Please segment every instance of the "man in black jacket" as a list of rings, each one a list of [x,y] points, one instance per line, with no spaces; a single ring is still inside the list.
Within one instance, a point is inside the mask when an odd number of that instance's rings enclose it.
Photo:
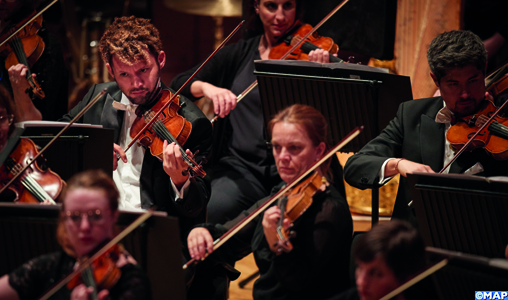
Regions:
[[[345,166],[345,179],[350,185],[363,189],[381,186],[398,173],[402,175],[393,214],[394,218],[410,220],[415,225],[414,212],[408,207],[411,197],[406,177],[408,173],[419,172],[437,173],[450,161],[454,154],[445,136],[450,126],[462,117],[471,115],[477,111],[486,98],[492,99],[485,90],[484,82],[487,54],[480,38],[469,31],[452,31],[441,34],[432,41],[427,54],[432,77],[442,96],[405,102],[400,105],[397,115],[379,135],[348,160]],[[444,173],[463,173],[471,175],[476,174],[486,176],[507,175],[507,163],[495,161],[482,149],[463,153]]]
[[[153,107],[161,98],[162,92],[165,87],[160,80],[160,70],[165,64],[165,57],[158,31],[148,20],[131,17],[122,17],[115,20],[105,33],[100,42],[100,52],[110,74],[116,81],[93,86],[83,100],[61,119],[68,122],[76,115],[100,92],[104,89],[108,92],[81,118],[80,123],[100,124],[115,131],[114,140],[113,164],[115,171],[113,176],[121,195],[120,209],[146,209],[156,205],[158,210],[165,211],[171,216],[179,217],[182,236],[195,224],[205,221],[206,209],[210,193],[210,184],[207,175],[203,178],[191,176],[188,172],[183,172],[189,167],[182,158],[183,154],[179,146],[169,142],[164,142],[163,152],[158,158],[152,155],[149,150],[134,145],[127,153],[123,151],[132,139],[130,135],[131,126],[137,117]],[[190,156],[199,150],[199,154],[194,158],[198,162],[210,152],[212,131],[211,124],[196,105],[184,98],[179,98],[178,114],[191,123],[192,130],[187,140],[182,146],[186,148],[186,154]],[[117,154],[121,157],[117,164]]]

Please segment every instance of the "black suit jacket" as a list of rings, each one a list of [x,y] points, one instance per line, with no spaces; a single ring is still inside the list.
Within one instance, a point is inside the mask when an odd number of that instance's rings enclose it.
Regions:
[[[190,187],[184,199],[175,203],[175,193],[170,182],[170,178],[164,170],[162,162],[147,150],[143,160],[140,182],[141,204],[142,208],[149,208],[155,206],[158,210],[167,212],[169,216],[174,216],[179,218],[181,232],[185,233],[196,224],[204,222],[206,218],[206,207],[211,192],[209,176],[203,178],[197,177],[191,179]],[[70,121],[98,94],[105,88],[108,92],[78,121],[82,123],[99,124],[106,128],[114,129],[114,140],[117,144],[123,123],[124,111],[115,110],[112,105],[113,101],[121,101],[122,92],[114,81],[93,86],[81,102],[67,114],[62,117],[61,121]],[[210,152],[212,141],[212,127],[210,122],[193,102],[181,96],[180,101],[181,108],[177,112],[192,124],[192,131],[183,148],[190,149],[194,154],[198,149],[200,154],[194,159],[198,162]]]
[[[346,181],[351,185],[361,189],[379,187],[379,172],[384,162],[389,158],[404,158],[408,160],[430,166],[435,172],[439,172],[443,167],[445,138],[444,134],[445,124],[435,122],[435,118],[438,112],[444,106],[442,97],[434,97],[405,102],[400,105],[396,116],[380,134],[366,145],[356,154],[349,158],[344,168]],[[508,165],[507,161],[500,162],[493,159],[482,149],[478,149],[471,152],[465,152],[450,166],[450,173],[462,173],[478,162],[482,164],[485,171],[476,175],[489,176],[508,175]],[[413,211],[407,205],[411,200],[410,188],[405,177],[401,178],[393,214],[393,218],[404,219],[416,224]]]

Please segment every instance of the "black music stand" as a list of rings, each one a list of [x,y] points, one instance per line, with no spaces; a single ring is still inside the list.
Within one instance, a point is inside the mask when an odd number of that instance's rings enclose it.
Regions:
[[[171,294],[171,299],[185,299],[185,288],[181,244],[179,235],[178,220],[172,217],[166,217],[164,212],[155,212],[153,216],[123,239],[122,243],[129,252],[135,259],[149,277],[152,289],[153,299],[166,300]],[[9,273],[22,264],[31,259],[41,255],[61,250],[55,236],[60,205],[17,204],[11,203],[0,203],[0,276]],[[142,213],[121,211],[117,224],[120,230],[125,228],[137,218]]]
[[[426,251],[433,263],[432,264],[436,268],[430,268],[420,274],[404,285],[398,288],[393,296],[403,293],[405,299],[411,300],[428,299],[440,299],[444,300],[455,299],[472,299],[473,295],[480,291],[506,291],[508,286],[508,261],[505,259],[490,259],[485,257],[454,252],[436,248],[427,247]],[[488,299],[497,299],[492,296]],[[484,299],[479,297],[477,299]]]
[[[255,61],[255,74],[258,78],[259,88],[263,109],[265,124],[278,112],[284,108],[296,103],[304,104],[312,106],[322,113],[327,121],[332,145],[337,143],[357,126],[363,125],[364,129],[360,135],[343,148],[340,152],[358,152],[364,145],[377,136],[395,115],[400,103],[412,99],[412,92],[409,77],[390,74],[381,69],[360,65],[344,63],[332,63],[324,64],[302,61]],[[372,190],[372,224],[377,223],[379,214],[378,188]]]
[[[508,211],[508,182],[499,179],[455,174],[432,174],[417,173],[408,175],[408,181],[411,187],[411,191],[419,229],[427,246],[440,248],[493,258],[503,256],[505,248],[508,244],[508,219],[505,215]]]
[[[101,169],[112,177],[112,159],[111,154],[113,150],[114,135],[114,131],[111,129],[100,128],[101,126],[79,124],[74,124],[43,154],[47,161],[47,166],[53,171],[57,173],[63,180],[67,180],[75,174],[88,169]],[[42,122],[38,123],[26,122],[24,131],[21,136],[32,139],[36,145],[43,147],[67,124],[60,122]]]

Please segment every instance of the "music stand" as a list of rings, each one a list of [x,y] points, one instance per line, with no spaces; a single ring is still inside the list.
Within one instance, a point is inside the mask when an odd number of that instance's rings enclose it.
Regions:
[[[426,252],[430,256],[433,266],[415,277],[381,299],[390,299],[403,292],[405,299],[409,299],[413,300],[420,299],[464,299],[471,298],[475,292],[484,291],[505,291],[508,284],[508,261],[505,259],[490,259],[485,257],[449,251],[431,247],[427,247]],[[479,297],[475,299],[484,299]],[[489,299],[497,299],[492,297]]]
[[[101,125],[74,124],[52,145],[51,145],[43,155],[46,158],[48,167],[66,181],[75,174],[88,169],[101,169],[112,177],[112,162],[111,154],[113,150],[114,132],[112,129],[101,128]],[[18,123],[24,126],[24,133],[20,136],[32,139],[36,145],[43,147],[68,123],[43,121],[41,122],[30,122]]]
[[[153,298],[162,300],[171,295],[171,299],[179,299],[184,300],[186,296],[184,278],[181,244],[179,234],[178,219],[171,217],[167,217],[165,212],[154,212],[153,216],[123,239],[122,243],[129,252],[136,260],[150,280]],[[60,205],[17,204],[11,203],[0,203],[0,255],[0,276],[11,272],[22,264],[35,257],[60,250],[55,235]],[[142,213],[136,212],[121,211],[117,223],[119,230],[124,229]]]
[[[508,220],[505,215],[508,210],[508,182],[493,178],[488,178],[456,174],[438,174],[416,173],[408,175],[408,181],[411,187],[411,191],[419,229],[427,246],[435,247],[493,258],[502,256],[505,248],[508,244]]]
[[[282,61],[268,60],[266,61],[255,61],[255,74],[258,79],[260,95],[262,103],[265,125],[265,129],[269,120],[278,112],[286,107],[297,103],[312,106],[322,113],[328,123],[328,134],[332,145],[337,143],[352,130],[358,126],[363,125],[364,129],[360,135],[343,148],[340,152],[357,152],[369,141],[378,136],[380,132],[396,114],[398,107],[400,103],[412,99],[412,92],[409,77],[389,74],[385,70],[361,65],[342,63],[332,63],[324,64],[302,61]],[[372,192],[372,224],[377,223],[379,214],[378,189],[374,188]]]

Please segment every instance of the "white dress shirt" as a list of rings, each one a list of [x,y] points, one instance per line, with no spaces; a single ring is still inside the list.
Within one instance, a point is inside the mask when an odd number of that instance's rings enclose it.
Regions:
[[[126,152],[127,160],[126,164],[120,158],[117,169],[113,173],[113,178],[116,184],[120,194],[119,208],[125,210],[141,210],[140,185],[140,179],[143,160],[145,153],[145,148],[136,143]],[[119,145],[123,150],[132,140],[130,133],[130,129],[136,117],[135,111],[137,104],[131,104],[127,97],[122,92],[122,97],[120,102],[124,106],[114,106],[118,109],[125,110],[123,122],[119,138]],[[176,193],[176,199],[184,197],[185,192],[189,186],[190,182],[188,179],[179,191],[171,180],[171,183]]]

